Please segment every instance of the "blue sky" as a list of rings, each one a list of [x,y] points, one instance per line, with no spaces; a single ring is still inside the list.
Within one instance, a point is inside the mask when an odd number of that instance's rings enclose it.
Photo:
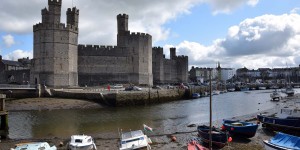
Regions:
[[[113,0],[105,0],[101,1],[85,0],[84,1],[74,0],[73,5],[77,7],[80,11],[79,24],[80,31],[79,38],[79,44],[110,45],[116,45],[116,15],[120,13],[125,13],[129,15],[129,30],[133,32],[145,32],[151,34],[153,38],[153,46],[159,46],[164,47],[164,51],[168,58],[170,47],[176,47],[178,55],[185,55],[189,56],[189,65],[201,67],[214,67],[219,60],[222,67],[230,67],[234,68],[245,67],[252,69],[263,67],[275,68],[277,67],[296,66],[300,65],[300,1],[296,0],[184,0],[154,0],[150,1],[142,0],[129,0],[125,1]],[[20,1],[18,0],[12,0],[8,1],[0,1],[0,54],[6,59],[16,59],[24,57],[28,57],[32,58],[33,43],[32,32],[32,25],[41,22],[41,9],[47,7],[47,1],[35,0]],[[72,7],[72,0],[63,0],[62,17],[61,22],[65,24],[65,13],[67,8]]]

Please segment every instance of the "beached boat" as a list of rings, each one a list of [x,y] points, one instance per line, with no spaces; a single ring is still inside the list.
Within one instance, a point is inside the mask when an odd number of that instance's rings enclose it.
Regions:
[[[262,123],[262,126],[272,130],[278,131],[289,132],[293,132],[296,134],[298,134],[300,130],[300,109],[299,109],[296,107],[290,108],[292,107],[282,107],[279,112],[275,114],[270,116],[263,114],[261,114],[257,115],[257,117],[258,121]]]
[[[261,86],[257,88],[260,90],[266,90],[266,87],[265,86]]]
[[[193,93],[192,96],[192,98],[197,99],[195,98],[200,98],[202,96],[198,93]]]
[[[16,144],[16,147],[15,148],[11,148],[11,150],[57,150],[56,146],[52,146],[52,147],[46,142],[32,142],[28,143],[24,143]]]
[[[211,141],[213,146],[217,148],[222,148],[227,144],[228,138],[228,133],[226,132],[221,131],[218,129],[214,127],[211,128],[212,132],[211,133],[212,141]],[[209,137],[210,126],[202,125],[197,127],[198,132],[198,136],[202,139],[203,142],[208,143],[210,142]]]
[[[192,141],[189,141],[187,146],[187,150],[209,150],[209,149],[199,144],[199,142],[195,140],[190,140]]]
[[[264,140],[265,149],[268,150],[300,150],[300,137],[295,136],[287,134],[286,134],[279,132],[274,137],[269,140]]]
[[[71,138],[70,143],[69,141],[67,148],[68,146],[68,150],[97,150],[96,146],[92,137],[87,135],[72,135]]]
[[[240,91],[249,91],[249,87],[240,87]]]
[[[285,93],[288,95],[286,96],[294,96],[295,91],[294,90],[292,87],[288,87],[285,89]]]
[[[135,131],[125,132],[121,134],[121,139],[120,150],[125,150],[140,149],[144,148],[145,149],[150,150],[151,148],[149,144],[152,143],[150,138],[147,137],[142,131],[143,130],[137,130]]]
[[[227,91],[230,92],[234,92],[235,90],[235,88],[228,88]]]
[[[223,120],[223,123],[222,130],[225,130],[229,132],[231,136],[232,135],[235,135],[243,137],[250,138],[254,136],[255,136],[258,126],[258,125],[253,123],[247,122],[236,121],[230,120]]]
[[[271,100],[275,101],[278,100],[278,101],[283,98],[282,97],[281,93],[277,90],[276,89],[270,94]]]

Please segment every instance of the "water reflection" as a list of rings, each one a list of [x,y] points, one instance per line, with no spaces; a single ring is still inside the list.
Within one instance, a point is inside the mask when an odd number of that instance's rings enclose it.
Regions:
[[[192,123],[197,124],[209,122],[209,97],[197,99],[171,102],[167,103],[148,106],[141,106],[118,108],[107,108],[83,110],[67,110],[27,111],[9,112],[9,138],[14,139],[56,137],[61,137],[66,138],[74,134],[91,134],[107,132],[115,132],[119,129],[130,130],[141,129],[142,124],[145,124],[156,129],[161,133],[170,133],[178,131],[185,130],[186,126]],[[269,97],[271,90],[267,90],[265,91],[251,91],[250,93],[240,92],[227,93],[219,95],[213,96],[213,120],[217,120],[237,116],[255,113],[259,110],[266,110],[272,108],[276,103],[270,101],[270,97]]]

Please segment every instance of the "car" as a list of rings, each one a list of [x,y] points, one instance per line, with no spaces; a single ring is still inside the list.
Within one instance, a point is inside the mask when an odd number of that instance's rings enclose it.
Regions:
[[[133,86],[133,90],[138,91],[142,91],[142,88],[135,86]]]
[[[117,85],[113,85],[112,88],[116,89],[120,89],[124,87],[123,86],[122,84],[115,84]]]
[[[133,86],[128,86],[130,87],[126,87],[125,90],[126,91],[132,91],[133,90]]]
[[[155,89],[162,89],[160,86],[156,85],[151,88]]]

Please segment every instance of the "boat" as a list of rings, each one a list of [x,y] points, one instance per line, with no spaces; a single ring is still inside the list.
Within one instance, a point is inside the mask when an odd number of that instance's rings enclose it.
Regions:
[[[299,109],[296,107],[290,106],[292,107],[285,107],[281,108],[279,112],[273,115],[258,114],[257,117],[258,121],[262,123],[262,127],[264,127],[272,130],[286,132],[292,132],[295,134],[299,134],[300,132],[300,109]]]
[[[97,150],[96,146],[92,137],[87,135],[72,135],[71,138],[70,143],[69,141],[67,148],[68,146],[68,150]]]
[[[46,142],[31,142],[27,143],[24,143],[16,144],[16,147],[15,148],[11,148],[11,150],[57,150],[57,147],[55,146],[51,146]]]
[[[120,150],[126,150],[139,149],[143,148],[149,150],[151,149],[151,146],[148,144],[152,143],[151,139],[146,136],[142,131],[143,130],[134,130],[136,131],[131,131],[122,133],[121,136]]]
[[[249,122],[245,122],[230,120],[223,120],[222,130],[225,131],[225,130],[229,132],[230,135],[239,136],[243,137],[250,138],[254,136],[255,136],[258,126],[258,124],[251,123]]]
[[[201,97],[202,96],[198,93],[193,93],[192,96],[193,99],[196,99]]]
[[[218,90],[214,90],[212,93],[212,95],[219,95],[220,93],[220,91]]]
[[[212,138],[211,143],[212,141],[212,146],[218,148],[222,148],[227,144],[228,138],[229,137],[227,132],[224,132],[214,127],[212,127],[211,130],[212,130],[211,134]],[[202,125],[197,127],[198,135],[200,138],[201,136],[201,140],[206,143],[209,143],[210,141],[209,139],[210,127],[205,125]]]
[[[289,86],[289,87],[286,88],[285,92],[287,95],[288,96],[294,96],[295,91],[294,90],[293,88]]]
[[[240,87],[240,91],[249,91],[249,87]]]
[[[230,92],[234,92],[235,90],[235,88],[228,88],[227,91]]]
[[[274,136],[274,137],[269,140],[265,140],[263,141],[265,149],[268,150],[300,150],[300,137],[295,136],[279,132]]]
[[[281,98],[282,100],[282,96],[280,92],[276,89],[270,94],[271,100],[275,101],[278,100],[278,102]]]
[[[260,90],[266,90],[266,87],[265,86],[261,86],[257,88]]]
[[[187,146],[187,150],[209,150],[209,149],[199,144],[200,143],[196,140],[192,140],[190,141],[189,141]]]

